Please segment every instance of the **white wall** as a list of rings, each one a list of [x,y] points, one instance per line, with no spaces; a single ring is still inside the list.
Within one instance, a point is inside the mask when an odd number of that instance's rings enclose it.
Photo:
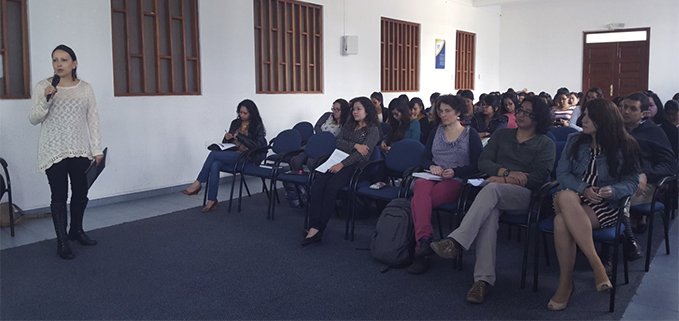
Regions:
[[[407,93],[427,100],[431,92],[455,92],[453,85],[455,31],[459,29],[477,33],[477,73],[482,76],[477,81],[477,92],[495,90],[499,84],[500,9],[496,6],[473,8],[470,1],[412,0],[323,0],[313,1],[324,6],[324,93],[303,95],[255,95],[252,0],[199,0],[200,42],[202,73],[202,96],[113,97],[113,85],[110,0],[33,0],[28,2],[31,80],[33,84],[51,74],[50,53],[60,42],[72,46],[78,55],[80,77],[92,84],[97,97],[103,144],[110,152],[107,168],[90,192],[91,200],[174,186],[193,181],[207,153],[206,143],[218,140],[235,115],[236,104],[244,98],[252,98],[259,105],[270,138],[301,120],[315,121],[337,97],[352,98],[379,90],[380,47],[379,42],[381,16],[421,23],[421,93]],[[40,127],[30,125],[27,118],[31,105],[30,100],[1,100],[0,105],[0,155],[9,162],[14,192],[14,201],[26,210],[46,207],[49,203],[49,189],[45,175],[37,171],[37,145]],[[346,34],[359,36],[359,55],[346,57],[339,54],[340,37],[346,28]],[[434,70],[434,41],[437,37],[447,40],[446,70]],[[385,94],[387,101],[398,94]]]
[[[500,89],[509,87],[520,88],[526,87],[533,92],[547,91],[553,95],[559,87],[565,86],[572,90],[581,90],[582,82],[583,42],[583,31],[606,30],[606,24],[621,22],[625,23],[625,28],[650,27],[649,88],[659,94],[663,102],[679,91],[679,0],[572,0],[568,1],[551,1],[525,2],[502,5],[500,72]]]

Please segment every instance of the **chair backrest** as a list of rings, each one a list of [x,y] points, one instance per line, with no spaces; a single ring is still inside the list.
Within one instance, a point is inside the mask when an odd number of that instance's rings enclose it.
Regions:
[[[574,128],[560,126],[562,127],[555,127],[550,131],[554,136],[557,142],[558,141],[566,141],[569,134],[573,133],[578,131]]]
[[[289,129],[283,131],[277,135],[275,139],[272,143],[272,148],[273,152],[277,154],[301,148],[301,136],[298,130]]]
[[[10,205],[11,207],[11,186],[9,174],[8,169],[8,165],[6,161],[2,158],[0,158],[0,165],[3,167],[4,173],[3,175],[0,175],[0,199],[3,199],[2,198],[6,192],[9,192],[9,197]]]
[[[294,125],[292,129],[297,131],[300,133],[301,137],[301,141],[304,142],[308,141],[313,134],[314,134],[314,130],[313,125],[309,122],[304,121],[298,123]]]
[[[334,150],[336,146],[336,137],[329,132],[321,132],[311,136],[308,141],[305,148],[305,154],[310,158],[315,159],[321,156],[331,154]]]
[[[404,173],[408,168],[419,166],[421,163],[421,158],[424,150],[424,146],[420,141],[412,139],[404,139],[393,144],[392,144],[391,148],[385,157],[385,167],[391,172]]]

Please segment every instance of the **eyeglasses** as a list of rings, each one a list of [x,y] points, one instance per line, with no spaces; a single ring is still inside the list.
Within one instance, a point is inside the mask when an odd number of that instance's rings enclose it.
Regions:
[[[532,119],[534,119],[535,115],[532,111],[530,113],[522,108],[520,108],[516,110],[515,113],[516,116],[523,115],[524,115]]]
[[[341,110],[341,108],[331,108],[330,110],[333,112],[340,112]]]

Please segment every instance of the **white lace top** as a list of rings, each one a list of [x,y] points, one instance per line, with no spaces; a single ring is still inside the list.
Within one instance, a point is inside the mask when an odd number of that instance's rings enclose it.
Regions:
[[[51,84],[45,79],[36,84],[32,97],[32,108],[28,119],[33,125],[42,124],[38,152],[38,170],[43,172],[48,168],[66,158],[81,157],[86,157],[90,159],[97,155],[102,155],[98,113],[94,93],[90,85],[81,80],[75,86],[67,87],[58,86],[58,92],[47,102],[44,94],[45,88]]]

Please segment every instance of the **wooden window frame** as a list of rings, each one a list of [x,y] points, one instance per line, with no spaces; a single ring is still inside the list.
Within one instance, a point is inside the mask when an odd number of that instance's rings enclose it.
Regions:
[[[253,0],[255,47],[255,70],[256,94],[274,94],[323,93],[323,7],[319,5],[292,0]]]
[[[29,51],[28,33],[27,10],[27,0],[0,0],[0,31],[2,34],[2,40],[0,43],[0,55],[2,62],[2,73],[4,81],[4,86],[0,90],[0,98],[7,99],[23,99],[31,97],[30,90],[30,74]],[[10,86],[12,82],[12,78],[17,76],[16,73],[11,73],[10,65],[14,63],[10,55],[10,51],[14,50],[9,41],[9,29],[7,5],[8,2],[20,3],[21,9],[21,16],[19,17],[21,26],[20,34],[21,40],[21,51],[23,82],[21,86],[21,93],[17,94],[13,94]],[[17,33],[17,30],[12,30],[13,35]],[[11,19],[18,19],[12,15]]]
[[[475,82],[475,58],[476,34],[474,33],[457,30],[456,35],[456,58],[455,69],[455,89],[463,89],[474,90]]]
[[[420,68],[420,24],[382,17],[381,20],[381,92],[419,92]]]
[[[174,95],[201,95],[201,71],[198,20],[198,0],[111,0],[113,43],[114,96],[151,96]],[[138,36],[138,52],[131,52],[132,40],[130,33],[132,23],[137,24]],[[124,30],[116,30],[115,19],[117,15],[121,15],[124,20]],[[166,16],[162,18],[164,23],[160,23],[159,1],[163,1]],[[173,28],[175,22],[179,22],[181,43],[174,41],[178,33]],[[116,41],[122,41],[124,45],[122,57],[116,53],[117,46]],[[153,39],[147,39],[145,33],[150,25],[153,30]],[[141,88],[136,88],[132,78],[139,74]],[[161,36],[165,42],[167,54],[161,54]],[[126,71],[126,75],[119,71],[120,66],[115,63],[121,60],[125,62],[122,68]],[[133,68],[133,59],[140,59],[138,70]],[[136,6],[136,15],[132,17],[131,6]],[[192,56],[188,52],[187,45],[194,49]],[[179,6],[180,15],[175,14],[175,5]],[[116,8],[115,2],[122,4],[123,8]],[[148,26],[145,18],[149,18],[153,21]],[[144,10],[146,6],[151,6],[153,10]],[[187,32],[191,32],[190,41],[187,36]],[[150,49],[153,53],[148,58]],[[121,91],[118,86],[126,88]],[[118,31],[122,36],[116,35]]]

